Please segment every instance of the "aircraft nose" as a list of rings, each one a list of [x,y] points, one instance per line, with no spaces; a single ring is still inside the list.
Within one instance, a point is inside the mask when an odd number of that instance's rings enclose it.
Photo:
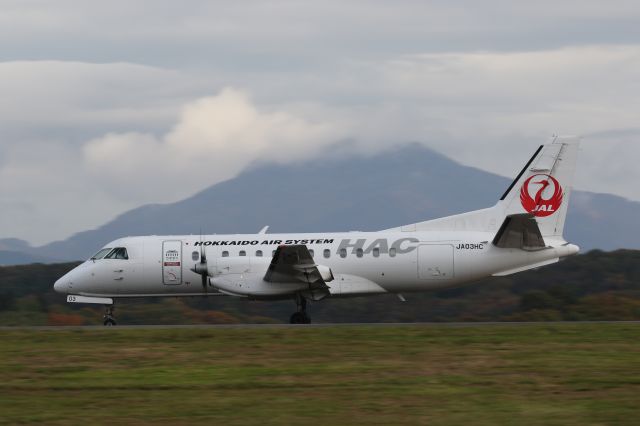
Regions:
[[[53,287],[55,292],[62,293],[62,288],[63,286],[62,279],[63,278],[59,279],[55,282]]]
[[[55,282],[53,287],[55,292],[62,293],[66,293],[70,286],[70,273],[67,273],[62,277]]]

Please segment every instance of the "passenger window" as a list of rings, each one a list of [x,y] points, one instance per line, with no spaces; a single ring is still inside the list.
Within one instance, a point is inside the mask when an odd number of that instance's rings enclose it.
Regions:
[[[325,249],[323,253],[325,259],[326,258],[330,258],[331,251],[329,249]]]
[[[396,249],[394,248],[390,248],[389,251],[389,256],[391,257],[395,257],[396,255]]]
[[[378,247],[377,247],[375,248],[374,248],[372,252],[374,257],[379,257],[380,252]]]
[[[192,254],[192,260],[194,261],[198,261],[199,259],[199,252],[197,251],[193,251]]]
[[[314,250],[312,249],[310,249],[309,252],[312,258],[314,257]]]
[[[239,256],[246,256],[246,251],[242,250],[239,252]]]
[[[347,252],[345,248],[341,248],[339,251],[339,254],[341,258],[346,258],[347,254]]]
[[[128,258],[128,254],[126,248],[122,247],[120,247],[112,250],[105,258],[110,259],[114,259],[127,260]]]
[[[261,250],[257,250],[256,253],[256,257],[261,257],[263,256],[263,252]]]
[[[229,256],[229,252],[227,251],[223,251],[222,253],[222,257],[227,257]]]
[[[359,258],[363,257],[363,249],[361,248],[357,248],[356,251],[356,256]]]

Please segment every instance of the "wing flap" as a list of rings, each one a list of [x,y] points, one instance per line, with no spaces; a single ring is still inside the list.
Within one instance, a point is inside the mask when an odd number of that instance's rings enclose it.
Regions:
[[[274,283],[283,282],[289,283],[298,281],[309,284],[310,289],[327,289],[328,287],[323,276],[318,267],[314,262],[312,257],[308,249],[305,245],[288,245],[278,247],[274,255],[267,271],[264,277],[265,281]]]

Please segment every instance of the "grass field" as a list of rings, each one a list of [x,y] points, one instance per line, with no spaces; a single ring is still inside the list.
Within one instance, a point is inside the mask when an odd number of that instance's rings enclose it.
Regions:
[[[468,424],[567,425],[640,424],[640,325],[631,324],[543,324],[516,326],[368,326],[260,328],[128,329],[0,330],[0,422],[8,424],[25,423],[67,424],[306,424],[310,425],[363,424]]]

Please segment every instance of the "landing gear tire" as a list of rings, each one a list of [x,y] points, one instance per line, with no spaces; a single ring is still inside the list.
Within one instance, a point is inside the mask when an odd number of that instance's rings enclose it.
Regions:
[[[105,313],[103,317],[103,325],[106,326],[114,326],[117,324],[115,319],[113,315],[114,307],[113,305],[107,305],[105,308]]]
[[[306,311],[306,306],[307,302],[305,298],[300,295],[296,295],[296,303],[298,308],[297,311],[292,314],[290,318],[290,324],[311,324],[311,319],[308,315]]]
[[[115,319],[111,318],[105,318],[103,323],[105,327],[106,326],[115,326],[116,324],[116,323]]]

